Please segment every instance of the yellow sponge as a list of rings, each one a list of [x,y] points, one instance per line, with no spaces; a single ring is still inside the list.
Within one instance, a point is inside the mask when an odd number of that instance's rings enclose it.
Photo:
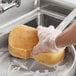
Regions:
[[[28,58],[30,58],[31,54],[31,52],[34,46],[38,43],[38,39],[36,29],[34,28],[22,25],[17,25],[10,33],[8,43],[9,41],[9,47],[8,45],[9,51],[13,56],[14,56],[25,59]]]
[[[16,57],[24,59],[31,58],[33,58],[38,61],[38,62],[47,64],[51,65],[56,64],[63,60],[65,55],[65,51],[63,50],[62,50],[59,52],[54,52],[40,53],[32,57],[31,55],[33,47],[38,43],[38,41],[37,30],[35,28],[24,25],[18,25],[10,32],[9,37],[8,43],[9,43],[8,47],[10,54]]]

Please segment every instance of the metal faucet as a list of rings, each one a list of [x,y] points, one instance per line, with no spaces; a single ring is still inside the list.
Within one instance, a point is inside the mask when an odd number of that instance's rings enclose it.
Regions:
[[[15,6],[18,7],[20,6],[21,2],[21,0],[2,0],[0,4],[0,14],[1,14],[7,10]]]

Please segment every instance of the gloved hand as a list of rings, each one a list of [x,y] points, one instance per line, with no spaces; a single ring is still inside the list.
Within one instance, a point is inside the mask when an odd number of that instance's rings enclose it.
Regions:
[[[38,44],[33,48],[33,50],[32,55],[39,54],[37,53],[44,52],[52,51],[55,52],[59,51],[64,48],[57,48],[55,41],[56,37],[61,33],[61,30],[57,30],[52,26],[46,27],[38,26],[37,28],[39,40]]]

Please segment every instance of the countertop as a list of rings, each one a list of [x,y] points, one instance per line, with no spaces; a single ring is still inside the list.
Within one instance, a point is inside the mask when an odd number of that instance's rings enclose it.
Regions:
[[[74,4],[76,4],[76,0],[63,0]]]

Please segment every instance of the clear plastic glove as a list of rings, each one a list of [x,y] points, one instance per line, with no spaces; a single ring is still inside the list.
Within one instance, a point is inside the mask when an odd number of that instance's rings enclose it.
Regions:
[[[55,42],[56,37],[61,33],[61,30],[57,30],[52,26],[46,27],[38,26],[37,28],[39,40],[38,44],[33,48],[32,56],[33,55],[35,55],[41,52],[46,52],[51,51],[56,52],[62,49],[63,48],[57,48]]]

